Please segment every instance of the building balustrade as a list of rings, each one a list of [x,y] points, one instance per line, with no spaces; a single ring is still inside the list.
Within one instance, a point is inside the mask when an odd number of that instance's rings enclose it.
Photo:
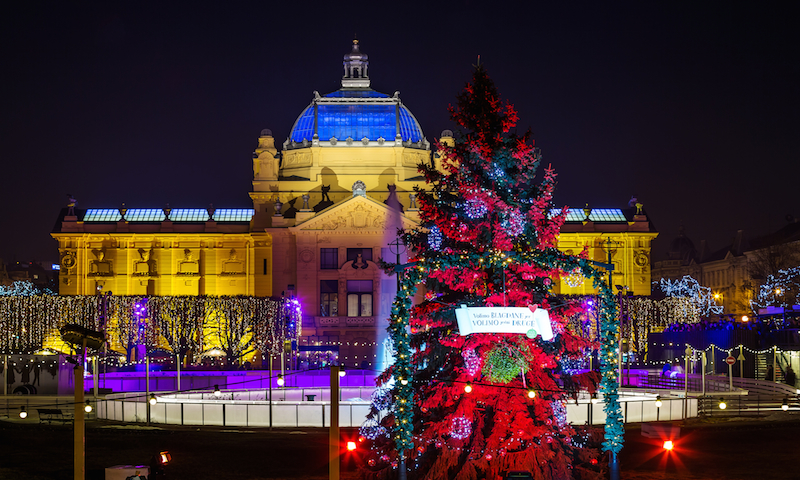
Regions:
[[[339,316],[315,316],[315,325],[319,327],[344,326],[352,327],[355,326],[359,327],[366,326],[376,326],[376,316],[359,317]]]

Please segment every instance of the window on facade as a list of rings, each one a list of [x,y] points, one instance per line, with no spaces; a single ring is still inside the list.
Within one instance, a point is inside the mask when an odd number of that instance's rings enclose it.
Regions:
[[[338,248],[320,248],[320,269],[339,269],[338,258]]]
[[[348,262],[356,260],[359,254],[361,254],[363,261],[368,261],[366,260],[372,261],[372,248],[347,248],[347,260]]]
[[[320,316],[338,316],[338,280],[320,280]]]
[[[349,317],[372,316],[373,312],[373,280],[347,280],[347,313]]]

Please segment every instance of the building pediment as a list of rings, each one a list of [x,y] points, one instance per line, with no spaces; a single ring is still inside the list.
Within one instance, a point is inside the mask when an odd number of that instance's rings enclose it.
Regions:
[[[318,231],[363,232],[370,231],[379,232],[399,222],[402,229],[411,229],[417,227],[418,223],[400,212],[370,198],[358,195],[331,206],[311,218],[289,228],[294,231]]]

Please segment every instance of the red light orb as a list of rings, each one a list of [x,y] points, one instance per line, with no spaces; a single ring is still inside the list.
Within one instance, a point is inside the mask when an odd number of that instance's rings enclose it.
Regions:
[[[356,450],[357,446],[356,442],[350,441],[348,441],[346,447],[348,451],[352,451]]]
[[[673,450],[674,446],[674,445],[673,441],[669,440],[668,440],[664,442],[663,447],[665,450],[669,451]]]

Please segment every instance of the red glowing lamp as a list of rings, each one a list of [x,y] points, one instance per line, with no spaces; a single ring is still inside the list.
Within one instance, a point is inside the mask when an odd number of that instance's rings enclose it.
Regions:
[[[346,445],[347,450],[350,451],[354,451],[357,449],[357,445],[356,442],[350,441],[348,441]]]
[[[670,451],[673,450],[674,446],[674,444],[672,440],[666,440],[665,442],[664,440],[663,446],[664,450]]]

